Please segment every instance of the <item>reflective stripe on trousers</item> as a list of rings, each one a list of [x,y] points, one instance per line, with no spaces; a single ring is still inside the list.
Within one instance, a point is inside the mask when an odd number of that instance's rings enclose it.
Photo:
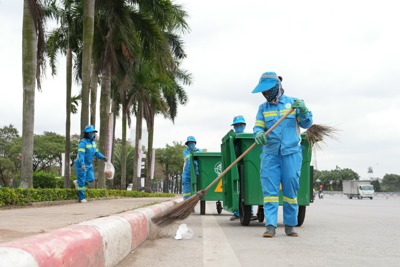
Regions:
[[[188,199],[191,195],[191,179],[190,175],[182,175],[182,190],[183,198],[184,200]]]
[[[87,166],[86,164],[86,172],[83,171],[79,165],[79,167],[75,164],[76,167],[75,168],[77,176],[78,190],[78,199],[81,200],[86,198],[85,196],[85,192],[86,186],[90,183],[94,181],[94,172],[93,165]]]
[[[285,225],[293,226],[297,226],[297,218],[298,210],[297,197],[302,159],[301,151],[295,153],[283,156],[279,152],[279,155],[272,155],[263,153],[261,157],[261,183],[263,191],[264,201],[264,213],[266,220],[266,225],[273,225],[277,228],[279,199],[280,186],[282,183],[283,203],[283,221]]]

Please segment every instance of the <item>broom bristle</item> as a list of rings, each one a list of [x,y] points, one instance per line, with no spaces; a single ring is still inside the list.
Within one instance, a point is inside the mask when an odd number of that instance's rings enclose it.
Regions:
[[[320,148],[319,143],[320,142],[324,143],[324,137],[328,137],[333,139],[338,140],[337,135],[336,136],[337,129],[331,126],[324,125],[318,124],[314,124],[305,132],[306,135],[306,139],[309,143],[311,147],[315,145],[318,148]]]
[[[152,222],[161,227],[167,226],[177,221],[183,220],[187,218],[193,211],[195,207],[200,200],[201,198],[204,194],[200,191],[199,192],[187,199],[171,207],[158,215],[157,215],[152,218]]]

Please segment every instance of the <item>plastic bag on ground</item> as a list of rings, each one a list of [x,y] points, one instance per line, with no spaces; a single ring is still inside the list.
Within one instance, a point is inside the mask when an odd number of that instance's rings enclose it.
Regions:
[[[177,230],[176,234],[175,239],[179,240],[184,239],[191,239],[193,236],[193,231],[189,228],[188,228],[186,224],[180,224],[178,229]]]
[[[112,163],[110,162],[105,162],[104,172],[105,174],[106,179],[111,180],[114,178],[115,170],[115,169]]]

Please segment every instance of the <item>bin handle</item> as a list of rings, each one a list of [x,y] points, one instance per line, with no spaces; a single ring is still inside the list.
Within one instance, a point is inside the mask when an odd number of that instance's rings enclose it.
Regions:
[[[212,182],[203,190],[201,190],[205,193],[207,191],[223,177],[227,172],[245,156],[257,145],[255,142],[245,151],[234,161]],[[264,136],[266,136],[275,128],[289,115],[296,109],[294,108],[292,108],[283,116],[273,125],[264,133]]]

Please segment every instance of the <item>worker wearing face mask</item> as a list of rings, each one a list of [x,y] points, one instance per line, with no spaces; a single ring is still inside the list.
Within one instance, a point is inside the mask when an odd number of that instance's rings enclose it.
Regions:
[[[263,235],[265,237],[274,237],[277,225],[280,185],[282,185],[283,203],[283,221],[286,235],[295,237],[298,236],[293,227],[297,225],[298,208],[297,197],[302,160],[302,151],[300,131],[300,127],[306,129],[312,125],[312,114],[302,100],[285,95],[281,84],[282,78],[277,76],[275,72],[264,72],[261,77],[258,84],[251,93],[261,93],[264,98],[264,102],[260,105],[256,117],[256,122],[253,129],[255,142],[262,147],[260,170],[261,183],[263,191],[264,201],[264,212],[266,220],[266,230]],[[271,127],[284,115],[291,110],[291,112],[283,121],[266,136],[263,134]]]
[[[187,147],[183,152],[184,163],[182,175],[182,192],[184,200],[188,199],[191,195],[191,185],[190,164],[190,158],[191,152],[201,152],[201,149],[196,148],[196,140],[194,136],[188,136],[186,141],[185,144]],[[194,161],[196,173],[197,177],[199,175],[198,170],[197,162],[196,160]]]
[[[97,131],[92,125],[87,125],[83,132],[83,139],[81,139],[78,145],[78,150],[77,157],[74,163],[77,177],[77,180],[73,181],[75,187],[78,191],[78,199],[80,203],[86,203],[85,190],[88,185],[95,180],[94,173],[94,169],[92,163],[95,157],[107,162],[107,158],[100,153],[97,147],[95,139]]]
[[[238,115],[233,118],[233,123],[230,125],[234,127],[234,132],[237,134],[243,133],[245,129],[246,125],[246,123],[244,118],[242,115]],[[232,216],[230,217],[230,221],[234,221],[240,218],[240,212],[238,211],[234,211]],[[251,210],[251,220],[256,220],[259,218],[253,214],[253,207]]]

